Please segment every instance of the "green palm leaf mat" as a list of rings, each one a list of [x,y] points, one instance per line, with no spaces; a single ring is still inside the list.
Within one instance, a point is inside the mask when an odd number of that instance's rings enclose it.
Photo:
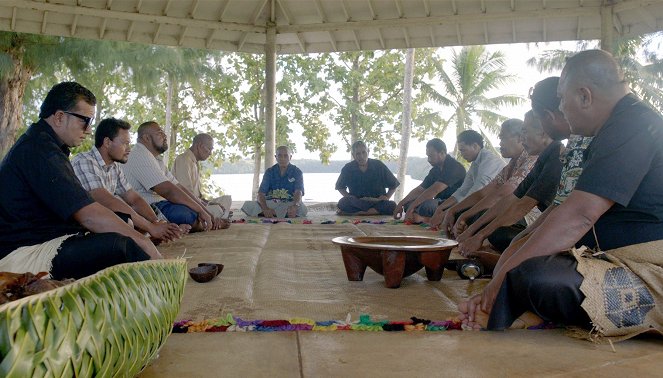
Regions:
[[[148,261],[114,266],[60,288],[28,297],[0,306],[0,376],[7,377],[134,376],[156,357],[159,350],[172,331],[172,324],[178,314],[186,280],[186,262],[182,259],[172,260]]]

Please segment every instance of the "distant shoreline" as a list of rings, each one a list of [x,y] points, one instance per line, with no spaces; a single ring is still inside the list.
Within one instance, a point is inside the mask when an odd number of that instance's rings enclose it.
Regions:
[[[315,159],[293,159],[292,163],[302,170],[305,173],[334,173],[339,174],[344,165],[350,160],[338,160],[332,161],[328,164],[324,164]],[[246,174],[253,173],[254,168],[254,164],[253,160],[242,160],[235,162],[224,162],[222,166],[214,170],[212,174]],[[407,174],[417,179],[423,179],[430,168],[426,158],[418,157],[409,157],[407,160]],[[398,161],[383,161],[389,169],[396,174],[398,167]]]

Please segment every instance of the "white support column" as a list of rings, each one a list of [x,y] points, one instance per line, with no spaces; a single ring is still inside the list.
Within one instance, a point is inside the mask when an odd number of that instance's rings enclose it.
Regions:
[[[613,5],[602,5],[601,8],[601,49],[609,52],[613,53],[614,46],[614,42]]]
[[[266,32],[265,57],[265,113],[265,169],[270,167],[275,164],[275,156],[276,111],[275,107],[276,93],[276,48],[275,44],[276,34],[276,28],[274,23],[269,23]]]

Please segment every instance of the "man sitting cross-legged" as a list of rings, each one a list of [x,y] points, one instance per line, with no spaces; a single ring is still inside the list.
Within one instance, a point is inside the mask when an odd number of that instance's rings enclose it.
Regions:
[[[287,146],[279,146],[276,151],[276,156],[277,163],[266,170],[259,188],[257,201],[246,201],[242,207],[242,211],[249,216],[263,216],[269,218],[277,217],[282,218],[289,217],[287,218],[304,217],[307,213],[307,209],[301,200],[304,193],[303,175],[301,170],[294,165],[290,163],[292,157]]]
[[[568,198],[553,210],[541,225],[515,248],[502,255],[491,281],[480,294],[460,303],[461,319],[471,326],[499,330],[507,328],[523,313],[533,314],[546,321],[589,328],[593,326],[599,335],[614,336],[628,336],[647,331],[663,332],[662,312],[663,300],[660,290],[663,267],[663,157],[663,118],[632,94],[615,59],[606,51],[590,50],[579,53],[568,59],[561,75],[557,92],[561,99],[560,108],[570,125],[572,133],[595,138],[587,149],[582,172]],[[606,253],[586,254],[570,248],[586,246]]]
[[[471,163],[470,167],[461,186],[447,199],[439,204],[433,216],[429,218],[423,217],[425,222],[432,224],[431,220],[435,221],[437,226],[442,219],[441,215],[446,210],[465,199],[465,198],[482,189],[491,182],[496,175],[503,169],[506,164],[502,159],[493,152],[484,147],[484,140],[480,133],[473,130],[465,130],[458,135],[457,140],[458,151],[465,160]]]
[[[230,195],[224,195],[209,201],[204,198],[201,191],[200,162],[208,159],[213,151],[214,143],[214,139],[208,134],[202,133],[197,135],[193,138],[192,145],[183,153],[177,156],[173,164],[172,172],[175,177],[182,186],[192,193],[206,205],[206,209],[216,218],[224,219],[223,222],[229,224],[226,220],[229,218],[232,199]]]
[[[81,144],[90,133],[95,113],[96,98],[89,90],[74,82],[64,82],[54,86],[48,93],[40,109],[39,121],[31,125],[9,151],[0,164],[0,258],[0,271],[20,273],[48,271],[54,279],[80,278],[116,264],[153,259],[161,259],[161,255],[149,238],[135,230],[110,210],[93,200],[75,175],[68,157],[70,148]]]
[[[159,209],[170,222],[178,224],[190,224],[192,232],[209,230],[222,228],[221,220],[213,218],[205,208],[204,204],[185,188],[181,186],[166,166],[162,159],[162,154],[169,148],[166,136],[159,124],[153,121],[149,121],[140,125],[137,130],[138,138],[136,146],[132,149],[127,162],[123,168],[129,182],[136,191],[151,205]]]
[[[343,195],[337,206],[339,215],[392,215],[397,203],[390,200],[400,183],[390,170],[381,161],[368,158],[368,150],[366,144],[362,141],[356,141],[351,148],[353,161],[343,167],[335,186],[338,191]]]
[[[420,185],[409,192],[397,205],[393,213],[394,219],[400,219],[405,211],[404,221],[419,223],[424,221],[424,217],[429,217],[433,215],[439,203],[445,200],[460,187],[465,177],[465,168],[457,161],[447,153],[446,146],[444,142],[437,137],[428,141],[426,147],[426,153],[429,163],[432,167],[428,174]]]
[[[72,161],[72,166],[84,189],[88,191],[94,200],[115,212],[128,215],[136,227],[143,232],[148,232],[155,240],[166,241],[177,239],[191,227],[186,225],[183,231],[176,224],[160,221],[152,209],[128,183],[120,165],[126,163],[130,150],[130,124],[125,121],[113,118],[103,119],[97,126],[95,133],[95,146],[89,151],[76,155]]]

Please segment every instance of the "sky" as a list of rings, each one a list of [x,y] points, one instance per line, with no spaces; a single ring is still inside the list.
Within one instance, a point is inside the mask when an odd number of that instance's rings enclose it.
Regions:
[[[564,49],[574,50],[577,42],[552,42],[545,44],[517,44],[487,45],[486,48],[491,52],[499,50],[504,53],[507,66],[507,72],[516,76],[515,82],[499,91],[503,93],[491,93],[491,95],[508,94],[520,95],[526,98],[530,89],[537,82],[549,76],[559,76],[560,72],[540,73],[536,68],[528,66],[526,62],[532,57],[537,56],[545,50]],[[318,153],[306,151],[300,127],[293,127],[293,131],[290,137],[296,145],[296,152],[292,159],[319,159]],[[331,160],[350,160],[349,154],[345,151],[344,143],[334,130],[331,124],[332,140],[338,147],[337,151],[333,154]],[[510,118],[523,118],[525,112],[529,110],[529,103],[527,102],[522,105],[500,109],[500,113]],[[409,146],[409,156],[425,157],[425,141],[420,142],[411,138]],[[455,143],[455,131],[451,128],[442,138],[450,152]],[[496,136],[490,139],[494,146],[499,146],[499,140]],[[397,155],[399,151],[393,151]],[[445,57],[449,54],[444,52]]]

